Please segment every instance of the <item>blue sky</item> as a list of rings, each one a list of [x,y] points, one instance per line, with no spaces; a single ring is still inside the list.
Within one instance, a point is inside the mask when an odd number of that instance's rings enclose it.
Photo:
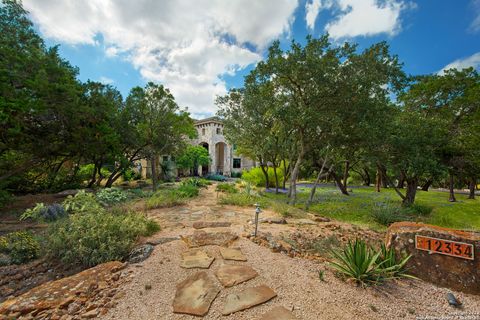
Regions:
[[[260,0],[205,0],[201,1],[173,0],[156,1],[152,0],[87,0],[83,1],[67,0],[60,2],[53,0],[24,0],[24,6],[29,10],[36,27],[49,45],[60,45],[61,55],[80,69],[80,79],[84,81],[90,79],[115,85],[125,97],[133,86],[142,86],[148,81],[160,82],[170,88],[180,105],[187,107],[196,118],[211,116],[216,110],[213,102],[216,95],[224,94],[229,88],[241,86],[245,75],[263,58],[270,43],[278,38],[286,48],[292,39],[303,43],[307,34],[317,37],[329,31],[335,44],[349,41],[358,43],[360,50],[380,41],[387,41],[393,53],[398,55],[407,73],[413,74],[436,73],[446,67],[480,66],[480,0],[428,0],[422,1],[380,0]]]

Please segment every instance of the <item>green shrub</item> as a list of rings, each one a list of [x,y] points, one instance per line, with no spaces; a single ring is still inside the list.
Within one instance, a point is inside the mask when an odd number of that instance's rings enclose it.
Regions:
[[[242,171],[242,179],[250,183],[255,186],[260,187],[265,187],[266,182],[264,173],[260,167],[255,167],[248,170]],[[275,177],[273,168],[269,167],[268,170],[269,183],[269,187],[275,187]],[[277,167],[277,171],[278,181],[280,185],[283,180],[283,169]]]
[[[384,252],[382,250],[376,251],[365,243],[365,241],[356,239],[354,243],[350,242],[342,249],[332,251],[333,260],[330,264],[332,268],[336,270],[341,276],[353,281],[358,285],[364,286],[372,285],[376,285],[388,280],[401,277],[411,277],[404,272],[404,267],[410,256],[399,262],[392,260],[391,254],[388,250]]]
[[[204,177],[208,180],[217,181],[223,182],[227,180],[227,178],[225,176],[217,174],[210,174]]]
[[[130,181],[137,180],[141,179],[141,174],[137,171],[132,168],[129,168],[122,173],[122,177],[124,181]]]
[[[403,214],[399,206],[389,202],[380,202],[378,203],[374,203],[373,208],[372,206],[371,216],[374,221],[382,225],[388,226],[393,223],[396,222],[409,220],[409,218]]]
[[[193,185],[186,184],[184,185],[180,185],[177,190],[174,190],[174,192],[178,193],[180,197],[185,198],[192,198],[198,196],[199,192],[199,188]]]
[[[232,172],[231,175],[232,178],[241,178],[242,176],[242,172]]]
[[[118,203],[125,201],[128,197],[127,193],[120,189],[116,188],[105,188],[96,193],[96,197],[98,201],[102,204],[106,206]]]
[[[134,188],[136,189],[129,189],[126,191],[129,199],[142,198],[146,198],[152,196],[152,191],[145,191],[139,188]]]
[[[37,240],[33,236],[33,235],[27,232],[14,232],[6,235],[7,236],[0,237],[0,252],[9,256],[11,263],[16,264],[21,264],[29,261],[34,259],[38,257],[40,252],[40,246]]]
[[[413,217],[417,216],[421,216],[424,217],[430,215],[430,214],[433,210],[433,208],[428,206],[415,203],[401,209],[407,215],[409,215]]]
[[[95,165],[93,164],[88,164],[86,165],[81,165],[77,174],[77,176],[80,180],[84,181],[89,180],[92,178],[93,174],[93,170],[95,169]],[[101,175],[105,177],[107,177],[112,173],[106,168],[101,168]]]
[[[201,188],[206,187],[206,186],[211,184],[211,182],[207,180],[202,178],[192,177],[193,178],[189,178],[182,181],[180,185],[189,185],[194,186],[198,188]]]
[[[151,209],[167,207],[171,207],[184,204],[186,201],[185,197],[180,196],[179,192],[173,189],[167,189],[165,190],[160,190],[155,193],[149,198],[146,201],[146,208]]]
[[[232,193],[237,193],[238,191],[235,186],[234,184],[228,183],[218,183],[215,190],[219,192]]]
[[[85,192],[84,190],[78,192],[75,196],[69,196],[64,200],[62,204],[65,209],[68,213],[80,213],[85,212],[100,211],[104,208],[98,203],[94,194]]]
[[[262,208],[266,208],[269,204],[267,200],[260,197],[261,196],[250,195],[243,193],[234,193],[232,194],[227,194],[227,195],[220,198],[219,198],[218,202],[221,204],[226,205],[247,206],[251,206],[253,207],[255,203],[259,203]]]
[[[273,201],[272,200],[271,205],[272,210],[284,217],[297,217],[297,218],[301,217],[305,215],[305,213],[301,210],[284,202],[280,201]]]
[[[63,263],[71,265],[81,265],[85,267],[90,267],[105,262],[115,260],[122,260],[128,255],[139,236],[147,236],[158,230],[158,225],[154,222],[149,220],[142,215],[136,213],[114,214],[107,212],[100,214],[94,211],[89,211],[82,214],[72,215],[67,219],[61,220],[51,225],[48,231],[47,240],[47,251],[49,256],[60,259]]]
[[[50,222],[66,216],[67,214],[65,210],[62,205],[55,203],[51,205],[46,206],[42,203],[37,203],[35,207],[27,210],[21,215],[20,220],[31,219],[37,221],[45,221]]]
[[[4,207],[6,205],[10,202],[12,198],[11,194],[7,191],[5,190],[1,190],[0,188],[0,208]]]

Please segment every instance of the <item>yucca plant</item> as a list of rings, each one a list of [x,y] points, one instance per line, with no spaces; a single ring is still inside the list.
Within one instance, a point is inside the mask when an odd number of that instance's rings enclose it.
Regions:
[[[334,259],[330,264],[332,268],[333,268],[346,278],[355,281],[358,285],[365,286],[373,284],[377,284],[383,280],[384,270],[377,262],[377,261],[382,252],[376,252],[371,248],[362,240],[357,239],[354,243],[350,242],[342,249],[338,251],[331,251]]]

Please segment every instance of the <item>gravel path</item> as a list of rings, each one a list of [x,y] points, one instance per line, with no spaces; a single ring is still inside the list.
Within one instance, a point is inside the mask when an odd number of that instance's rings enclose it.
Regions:
[[[252,266],[260,275],[256,278],[233,287],[223,289],[212,304],[209,313],[202,319],[259,319],[261,315],[276,306],[283,306],[290,310],[300,319],[308,320],[331,319],[423,319],[438,319],[442,316],[457,314],[456,320],[459,314],[470,315],[463,319],[480,319],[480,297],[454,292],[465,307],[461,310],[454,309],[447,304],[446,295],[449,290],[421,281],[405,280],[376,288],[363,289],[337,279],[330,270],[325,271],[324,281],[319,279],[319,270],[325,270],[325,265],[319,262],[289,257],[279,253],[275,253],[244,238],[240,238],[235,244],[247,256],[248,262],[227,261],[231,264],[244,264]],[[187,249],[183,241],[178,240],[157,246],[150,257],[144,262],[127,267],[133,271],[132,280],[121,289],[127,294],[118,301],[118,305],[101,318],[105,319],[199,319],[196,317],[172,313],[172,303],[177,283],[199,270],[193,269],[184,269],[180,267],[181,253]],[[222,316],[221,312],[226,296],[263,283],[275,291],[278,296],[265,304],[227,316]],[[216,259],[207,271],[215,280],[214,272],[224,262],[217,246],[202,247]],[[194,230],[190,227],[176,228],[173,225],[155,236],[166,237],[191,234]],[[202,207],[210,207],[215,205],[215,197],[212,201],[207,198],[209,192],[197,200]],[[243,229],[243,225],[235,225],[230,229],[240,234]],[[161,212],[155,212],[160,221]],[[188,206],[195,207],[195,202]],[[180,215],[186,218],[185,212]]]

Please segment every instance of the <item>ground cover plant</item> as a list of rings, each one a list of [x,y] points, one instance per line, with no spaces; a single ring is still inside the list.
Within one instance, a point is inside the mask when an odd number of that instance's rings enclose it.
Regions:
[[[95,194],[95,195],[98,201],[105,206],[111,205],[113,204],[120,203],[127,200],[128,196],[128,194],[124,191],[118,188],[106,188],[99,191]]]
[[[230,193],[237,193],[238,191],[234,184],[230,183],[218,183],[215,189],[217,192]]]
[[[145,203],[145,207],[148,209],[160,208],[165,207],[171,207],[184,204],[191,198],[198,196],[200,187],[203,183],[201,180],[191,179],[181,182],[178,186],[168,187],[162,188],[157,191],[148,198]]]
[[[0,260],[0,265],[6,265],[11,263],[16,264],[21,264],[27,262],[36,258],[40,255],[40,245],[38,241],[31,233],[25,232],[13,232],[1,237],[0,238],[0,254],[7,256]]]
[[[28,209],[20,216],[20,220],[24,220],[31,219],[35,221],[42,221],[49,222],[65,217],[67,213],[64,208],[61,204],[55,203],[50,205],[46,205],[42,203],[38,203],[34,208]]]

